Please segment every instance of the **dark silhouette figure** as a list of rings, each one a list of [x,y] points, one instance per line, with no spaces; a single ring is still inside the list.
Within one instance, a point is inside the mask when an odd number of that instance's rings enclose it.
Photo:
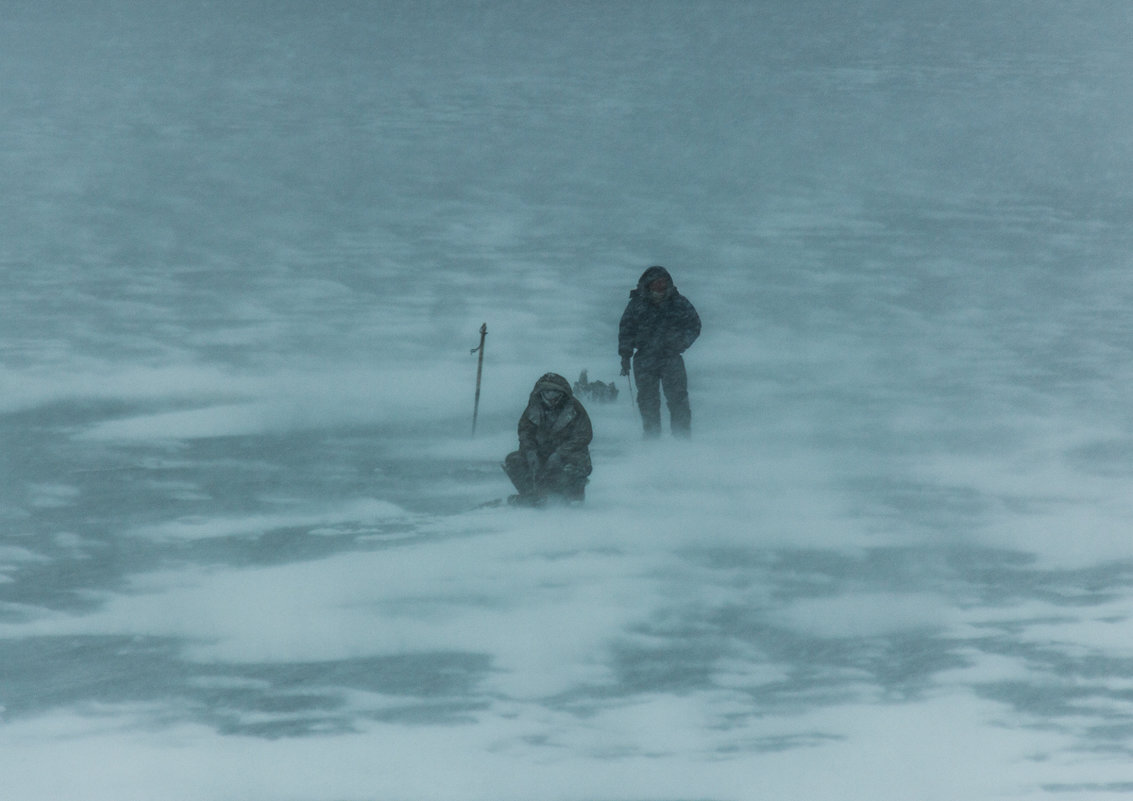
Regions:
[[[592,468],[589,451],[592,429],[589,417],[581,402],[574,397],[569,382],[557,373],[547,373],[536,382],[518,424],[519,449],[506,457],[503,467],[519,493],[509,499],[509,503],[538,506],[545,504],[549,498],[581,502]]]
[[[644,434],[647,438],[659,436],[661,428],[660,396],[663,389],[670,416],[670,428],[673,436],[688,437],[691,433],[691,413],[689,401],[687,374],[681,354],[691,346],[701,331],[701,321],[691,302],[678,292],[668,271],[662,266],[651,266],[641,276],[620,320],[618,350],[621,361],[621,375],[628,375],[632,364]]]

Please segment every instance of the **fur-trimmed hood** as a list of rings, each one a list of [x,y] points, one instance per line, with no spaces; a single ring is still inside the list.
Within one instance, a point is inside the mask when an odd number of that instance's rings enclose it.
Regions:
[[[553,373],[546,373],[537,380],[529,396],[528,404],[524,414],[533,423],[538,426],[542,423],[546,414],[551,411],[544,407],[540,398],[540,392],[551,390],[563,393],[565,397],[562,403],[554,410],[555,418],[552,424],[552,429],[557,431],[566,427],[576,417],[576,412],[573,392],[569,381],[559,374]]]
[[[664,266],[654,265],[646,269],[640,277],[636,288],[630,292],[631,297],[635,296],[643,299],[647,299],[649,294],[648,285],[658,279],[663,277],[668,283],[668,288],[665,297],[665,301],[678,294],[677,290],[671,275]]]

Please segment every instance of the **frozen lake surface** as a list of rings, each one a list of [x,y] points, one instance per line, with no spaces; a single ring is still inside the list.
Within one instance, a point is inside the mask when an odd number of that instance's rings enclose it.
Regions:
[[[1133,285],[1133,20],[1125,2],[761,3],[492,3],[193,3],[180,10],[109,1],[61,13],[49,4],[13,3],[0,22],[0,446],[0,776],[11,801],[395,801],[1098,800],[1133,793],[1133,421],[1130,410]],[[582,509],[477,508],[512,491],[500,467],[532,383],[544,372],[615,379],[617,318],[642,269],[663,263],[701,314],[705,333],[688,353],[694,440],[643,442],[623,378],[617,404],[592,404],[594,474]],[[469,438],[480,323],[489,326],[477,437]]]

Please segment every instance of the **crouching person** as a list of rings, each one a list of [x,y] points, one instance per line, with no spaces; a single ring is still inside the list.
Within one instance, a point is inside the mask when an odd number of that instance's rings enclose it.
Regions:
[[[542,506],[551,498],[581,502],[592,467],[588,447],[592,437],[592,426],[585,408],[573,395],[569,382],[557,373],[547,373],[537,381],[518,424],[519,449],[506,457],[503,467],[519,493],[508,500],[511,504]]]

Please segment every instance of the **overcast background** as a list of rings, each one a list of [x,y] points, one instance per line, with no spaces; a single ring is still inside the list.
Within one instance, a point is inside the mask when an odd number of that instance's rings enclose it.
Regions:
[[[0,22],[0,774],[13,801],[445,801],[449,799],[600,801],[1111,799],[1133,791],[1133,423],[1129,409],[1133,287],[1133,10],[1124,0],[961,2],[351,2],[13,3]],[[546,371],[616,380],[616,321],[641,271],[663,263],[704,318],[704,334],[688,353],[694,440],[644,443],[624,378],[618,403],[591,406],[595,470],[583,509],[476,508],[511,491],[500,467],[532,383]],[[478,434],[470,438],[479,326],[488,327]]]

